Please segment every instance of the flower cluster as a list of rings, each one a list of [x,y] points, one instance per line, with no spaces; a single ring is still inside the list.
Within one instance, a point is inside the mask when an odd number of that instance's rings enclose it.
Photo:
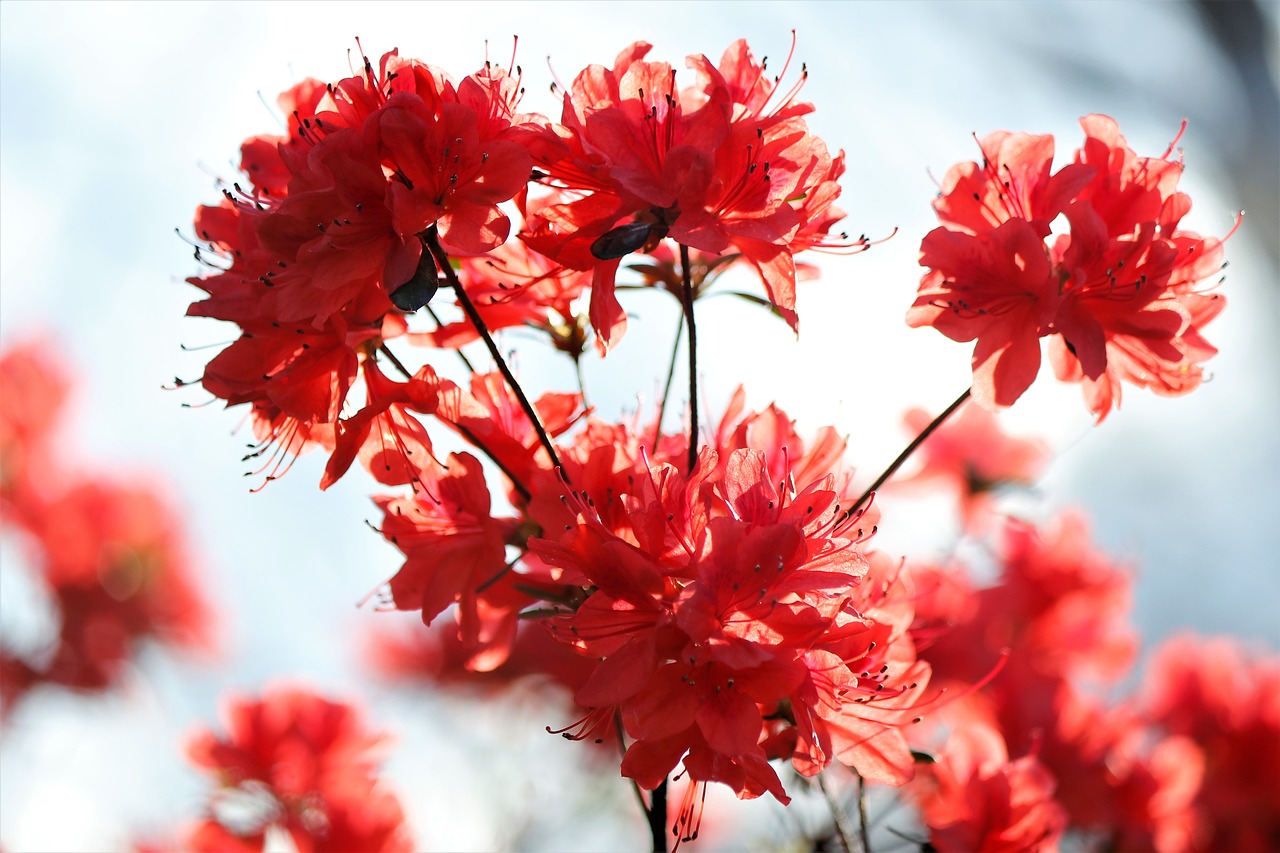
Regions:
[[[0,503],[4,530],[18,534],[35,572],[32,580],[50,602],[55,629],[49,637],[7,636],[0,651],[0,672],[5,710],[11,709],[28,690],[42,683],[90,692],[108,689],[121,679],[142,641],[153,640],[179,649],[210,651],[212,641],[212,616],[193,578],[193,563],[182,534],[179,514],[161,490],[136,477],[91,474],[69,463],[64,443],[55,441],[69,386],[63,370],[46,354],[46,343],[35,339],[7,350],[0,358]]]
[[[621,773],[655,795],[645,806],[656,845],[665,846],[665,784],[677,767],[687,784],[673,827],[679,841],[696,838],[707,784],[788,803],[780,763],[809,778],[838,763],[868,782],[910,787],[935,849],[1050,849],[1065,832],[1095,833],[1115,849],[1183,849],[1202,836],[1207,813],[1194,804],[1206,758],[1170,718],[1164,735],[1132,707],[1104,708],[1081,685],[1118,679],[1132,663],[1136,643],[1125,623],[1129,576],[1088,546],[1083,519],[1070,515],[1046,528],[996,518],[996,488],[1030,484],[1046,462],[1044,445],[1003,437],[989,408],[1011,404],[1039,373],[1041,337],[1050,337],[1056,374],[1080,383],[1099,421],[1118,402],[1121,379],[1171,394],[1192,389],[1212,351],[1200,332],[1225,303],[1198,283],[1221,266],[1222,241],[1180,229],[1191,203],[1176,188],[1180,163],[1134,155],[1110,118],[1089,115],[1076,161],[1052,172],[1053,138],[1000,132],[981,141],[985,161],[953,167],[934,206],[944,224],[924,238],[921,261],[928,269],[908,321],[975,344],[973,387],[940,416],[909,415],[917,439],[869,488],[854,488],[843,439],[829,426],[806,442],[778,407],[749,411],[741,388],[713,428],[700,419],[694,302],[739,260],[761,279],[764,303],[796,329],[796,254],[811,247],[858,252],[870,243],[832,234],[845,161],[808,130],[798,84],[787,90],[739,40],[718,61],[689,56],[690,86],[639,41],[561,87],[560,121],[521,112],[521,71],[486,66],[461,81],[393,51],[336,84],[307,80],[280,96],[289,132],[244,142],[243,180],[196,214],[197,256],[217,269],[190,281],[207,294],[188,313],[236,323],[241,335],[206,366],[201,384],[230,406],[249,404],[267,480],[279,475],[310,445],[327,450],[322,489],[360,463],[379,483],[412,490],[376,497],[381,535],[405,556],[381,594],[385,606],[419,613],[432,632],[382,645],[384,669],[428,671],[441,682],[489,672],[491,682],[536,671],[570,686],[578,717],[557,734],[622,745]],[[214,815],[194,837],[205,847],[259,845],[269,825],[287,829],[299,849],[400,849],[400,807],[374,790],[367,761],[348,771],[329,755],[361,753],[368,740],[343,707],[290,692],[240,707],[230,744],[205,735],[193,754],[236,787],[264,793],[268,807],[244,827]],[[603,418],[579,390],[526,395],[492,333],[523,326],[579,366],[593,333],[600,356],[619,346],[627,321],[618,297],[623,259],[637,254],[628,270],[681,299],[689,360],[688,431],[664,433],[665,398],[651,420]],[[1001,533],[990,549],[1003,570],[997,584],[979,591],[964,571],[906,562],[870,548],[882,504],[874,496],[918,445],[924,465],[907,483],[949,485],[957,494],[967,536]],[[434,362],[409,366],[391,346],[455,350],[465,376]],[[475,370],[463,347],[484,344],[495,369]],[[461,316],[441,319],[432,300],[447,290]],[[437,426],[467,449],[436,453]],[[316,752],[318,764],[292,766],[298,750]],[[937,753],[918,778],[923,748]]]
[[[694,782],[721,781],[746,798],[769,792],[785,802],[786,793],[768,758],[787,758],[809,776],[836,759],[879,781],[899,785],[911,775],[912,758],[900,729],[917,718],[930,672],[916,660],[907,630],[913,615],[892,560],[863,550],[874,528],[871,515],[848,491],[850,475],[840,466],[844,443],[829,428],[807,445],[779,409],[748,414],[740,392],[690,474],[680,469],[688,451],[684,437],[659,435],[652,445],[634,429],[590,418],[571,444],[562,445],[558,472],[512,457],[506,461],[533,486],[522,517],[492,519],[480,465],[467,455],[452,458],[446,474],[409,499],[381,499],[384,532],[408,557],[389,587],[396,607],[421,610],[426,621],[456,602],[459,635],[471,669],[490,670],[506,662],[515,644],[518,611],[535,603],[534,592],[559,605],[546,623],[554,640],[595,662],[584,677],[546,650],[540,671],[564,672],[578,683],[574,701],[587,713],[565,736],[602,739],[618,720],[631,742],[621,769],[645,788],[655,788],[681,760]],[[503,543],[517,542],[520,530],[540,530],[517,563],[508,563]]]
[[[378,784],[376,748],[385,737],[368,729],[355,708],[299,688],[269,688],[260,699],[233,697],[224,706],[225,737],[203,729],[192,736],[187,748],[190,761],[216,778],[218,787],[209,799],[207,816],[192,828],[182,848],[197,851],[262,851],[271,833],[285,833],[294,849],[308,853],[337,853],[355,850],[388,853],[413,850],[398,799]]]
[[[516,112],[520,91],[517,79],[490,64],[456,84],[438,70],[390,52],[375,70],[367,58],[361,73],[331,85],[308,79],[282,95],[279,103],[290,119],[287,137],[254,137],[244,142],[241,164],[247,184],[236,183],[219,206],[203,206],[196,212],[197,256],[219,272],[189,280],[209,296],[191,306],[189,314],[234,322],[242,335],[209,363],[201,380],[206,389],[231,405],[250,404],[260,447],[252,456],[266,456],[266,477],[278,476],[305,447],[318,444],[334,452],[326,486],[359,456],[368,463],[388,452],[406,461],[371,468],[385,483],[409,483],[414,468],[427,464],[431,448],[420,425],[406,411],[430,414],[435,404],[435,374],[428,368],[401,384],[384,379],[373,362],[380,346],[406,332],[404,314],[424,306],[438,288],[437,266],[449,251],[477,255],[500,247],[510,232],[510,221],[497,205],[512,198],[528,181],[533,160],[517,139],[526,123]],[[367,402],[350,418],[342,418],[348,395],[359,374],[367,384]]]
[[[976,591],[964,564],[941,569],[909,561],[908,581],[918,591],[914,638],[939,684],[970,685],[1000,656],[1008,657],[1002,673],[976,694],[933,715],[938,726],[912,744],[923,750],[942,744],[935,763],[924,765],[909,791],[920,805],[932,846],[941,851],[985,849],[1054,850],[1067,834],[1093,840],[1089,849],[1174,851],[1264,848],[1275,832],[1274,763],[1266,758],[1280,748],[1280,688],[1275,661],[1248,663],[1232,644],[1185,636],[1156,650],[1154,666],[1140,693],[1111,705],[1097,699],[1097,687],[1128,675],[1137,645],[1126,619],[1132,577],[1089,546],[1084,519],[1072,512],[1043,527],[1006,519],[995,548],[1002,574],[993,585]],[[1241,687],[1223,698],[1233,680]]]
[[[803,775],[813,775],[836,759],[871,779],[899,785],[911,775],[911,757],[900,729],[917,717],[929,676],[905,631],[913,616],[891,560],[866,553],[863,544],[873,531],[871,517],[847,491],[849,477],[839,461],[844,444],[828,429],[809,445],[802,441],[778,409],[744,414],[740,394],[690,474],[661,457],[626,452],[625,435],[613,430],[606,444],[590,434],[566,455],[566,471],[581,472],[580,488],[567,495],[563,534],[531,542],[532,552],[565,581],[594,590],[573,613],[558,614],[549,624],[554,637],[600,662],[574,699],[589,711],[572,736],[596,735],[618,716],[631,741],[622,770],[646,788],[656,787],[682,758],[692,781],[723,781],[745,798],[767,792],[787,800],[770,758],[789,758]]]
[[[974,395],[986,407],[1011,405],[1034,381],[1041,363],[1040,337],[1050,337],[1050,361],[1059,380],[1081,382],[1087,406],[1100,422],[1120,402],[1121,380],[1168,395],[1186,394],[1202,381],[1202,363],[1216,352],[1200,332],[1225,307],[1225,300],[1199,283],[1224,267],[1222,240],[1181,229],[1180,222],[1192,207],[1189,197],[1176,189],[1183,165],[1169,158],[1177,141],[1160,157],[1138,157],[1109,116],[1091,115],[1080,120],[1086,139],[1071,163],[1053,173],[1054,137],[1000,131],[980,140],[983,162],[958,164],[948,171],[934,206],[943,224],[922,241],[920,263],[928,269],[907,319],[911,326],[932,326],[955,341],[976,341],[973,355]],[[1060,217],[1066,222],[1068,233],[1053,233]]]
[[[826,235],[842,214],[833,206],[844,159],[831,156],[800,118],[813,107],[777,92],[743,42],[736,42],[716,67],[704,57],[690,57],[701,83],[677,93],[669,65],[641,61],[650,46],[639,42],[622,53],[612,71],[592,65],[565,94],[562,124],[519,111],[520,75],[488,64],[457,84],[440,70],[392,52],[336,84],[307,79],[279,96],[288,120],[287,136],[252,136],[241,148],[242,179],[225,188],[222,204],[199,207],[195,218],[196,256],[214,271],[188,280],[208,294],[187,313],[236,323],[241,336],[208,364],[200,380],[204,388],[230,405],[249,405],[258,446],[246,457],[268,481],[282,474],[302,450],[323,446],[332,456],[321,487],[332,484],[359,457],[382,483],[412,483],[422,469],[442,467],[417,416],[436,414],[438,377],[429,365],[395,383],[377,366],[389,340],[456,349],[490,329],[530,325],[576,359],[584,349],[587,317],[576,314],[573,301],[590,288],[590,319],[603,352],[620,339],[626,319],[613,291],[619,260],[633,251],[661,252],[664,237],[725,259],[744,258],[759,270],[772,306],[795,327],[795,252],[815,246],[866,246]],[[426,332],[409,331],[407,318],[429,303],[442,285],[450,287],[468,319]],[[512,223],[499,205],[514,198],[527,219],[517,242],[508,242]],[[350,398],[361,379],[366,390],[363,404]]]
[[[1203,781],[1194,799],[1193,843],[1196,850],[1266,851],[1280,838],[1280,656],[1259,654],[1228,638],[1205,638],[1183,633],[1165,642],[1156,652],[1144,687],[1146,716],[1171,736],[1191,739],[1204,752]]]
[[[527,226],[521,235],[528,245],[570,269],[594,270],[589,315],[603,351],[616,344],[625,330],[626,317],[613,292],[620,259],[635,251],[652,251],[667,237],[689,250],[740,255],[756,269],[776,310],[796,329],[794,253],[815,245],[866,247],[865,239],[851,243],[828,233],[843,213],[833,206],[844,169],[843,152],[833,157],[802,120],[814,107],[796,100],[800,85],[782,93],[779,79],[770,80],[742,40],[728,47],[717,66],[704,55],[688,56],[687,63],[699,82],[682,90],[675,86],[676,71],[667,63],[644,61],[652,46],[639,41],[620,52],[611,67],[592,65],[579,74],[565,93],[561,123],[549,126],[535,157],[545,186],[553,191],[526,199]]]

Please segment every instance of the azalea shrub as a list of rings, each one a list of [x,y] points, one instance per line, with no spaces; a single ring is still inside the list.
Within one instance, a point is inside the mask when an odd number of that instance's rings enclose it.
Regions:
[[[1132,573],[1093,547],[1079,512],[1040,522],[1004,516],[1000,495],[1035,482],[1049,455],[1042,443],[1005,436],[997,418],[1039,377],[1043,337],[1056,378],[1078,384],[1097,422],[1120,404],[1122,383],[1173,396],[1194,390],[1215,350],[1203,333],[1227,303],[1216,287],[1226,240],[1188,230],[1175,143],[1157,157],[1134,152],[1111,117],[1084,116],[1079,147],[1056,167],[1054,138],[1004,130],[978,139],[980,160],[950,168],[933,203],[941,224],[921,242],[922,280],[906,321],[973,345],[973,384],[941,413],[911,412],[905,452],[874,479],[855,472],[845,440],[833,426],[801,427],[776,406],[752,409],[744,386],[717,412],[699,403],[697,326],[717,318],[701,301],[735,267],[759,286],[745,297],[798,332],[803,309],[796,282],[819,272],[802,259],[818,251],[857,255],[874,244],[840,225],[845,158],[810,131],[803,68],[772,75],[741,40],[715,60],[695,54],[679,72],[640,41],[552,89],[563,107],[556,118],[522,112],[523,72],[489,63],[461,78],[392,50],[335,82],[306,79],[278,97],[287,132],[246,139],[238,177],[196,213],[191,237],[205,270],[188,281],[203,293],[187,314],[232,323],[235,340],[210,359],[197,384],[246,416],[257,443],[246,458],[260,489],[312,451],[323,461],[297,463],[325,489],[359,468],[380,485],[378,532],[404,559],[383,590],[383,606],[421,614],[418,632],[378,635],[373,658],[390,677],[448,686],[542,676],[566,686],[572,700],[547,731],[617,750],[616,769],[637,787],[656,850],[698,838],[707,785],[785,803],[820,786],[830,806],[830,838],[848,847],[872,847],[866,789],[892,790],[913,816],[892,830],[930,850],[1050,850],[1065,842],[1099,850],[1262,848],[1280,838],[1273,784],[1245,755],[1278,754],[1280,695],[1274,661],[1189,636],[1163,648],[1149,685],[1120,703],[1099,698],[1134,666],[1138,638],[1126,622]],[[398,802],[372,790],[361,731],[343,707],[297,692],[236,705],[229,742],[203,737],[190,752],[200,766],[271,792],[269,814],[249,827],[207,820],[195,837],[203,849],[261,849],[268,823],[290,834],[298,849],[406,849]],[[686,365],[673,354],[661,397],[620,420],[599,413],[581,382],[581,363],[628,347],[628,288],[664,290],[680,303]],[[911,490],[953,494],[963,541],[982,545],[999,570],[984,582],[962,554],[941,563],[876,547],[880,526],[901,524]],[[579,388],[535,389],[520,379],[493,333],[520,327],[579,369]],[[1221,705],[1228,680],[1251,696],[1248,710]],[[279,776],[279,752],[307,773]],[[683,408],[685,427],[666,425]]]

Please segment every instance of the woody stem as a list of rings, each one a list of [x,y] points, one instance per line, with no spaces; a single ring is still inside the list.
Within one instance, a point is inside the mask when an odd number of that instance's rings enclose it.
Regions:
[[[425,243],[455,294],[460,306],[484,342],[509,387],[533,426],[541,444],[547,452],[554,467],[562,470],[562,464],[552,443],[535,410],[501,354],[491,333],[470,299],[449,262],[449,259],[440,242],[434,225],[426,231]]]
[[[833,820],[833,827],[836,835],[839,839],[845,853],[853,852],[852,834],[845,815],[843,807],[837,803],[827,786],[824,775],[820,772],[816,778]]]
[[[871,853],[865,784],[863,776],[855,771],[859,817],[859,834],[863,853]]]
[[[843,514],[840,520],[842,522],[854,516],[860,507],[869,499],[872,494],[888,481],[925,440],[971,397],[972,388],[968,388],[940,414],[932,420]]]
[[[662,421],[665,413],[666,403],[674,377],[680,343],[683,336],[684,321],[683,316],[677,326],[677,330],[662,394],[658,402],[658,410],[654,427],[654,433],[652,442],[653,450],[656,452],[661,436]]]
[[[384,342],[378,346],[378,351],[387,358],[396,369],[403,375],[406,380],[412,379],[413,375],[395,355]]]
[[[686,245],[680,243],[680,251],[682,279],[682,299],[685,320],[688,330],[690,430],[688,457],[688,471],[691,475],[696,468],[698,459],[698,409],[697,386],[697,341],[694,317],[694,299],[689,250]]]
[[[654,853],[665,853],[668,849],[667,845],[666,822],[667,806],[666,802],[667,788],[667,781],[665,777],[652,793],[649,807],[647,814]]]
[[[459,349],[454,349],[455,352],[466,369],[473,374],[476,372],[474,367],[466,355]],[[436,324],[438,329],[444,325],[440,318],[429,305],[424,306],[427,313]]]

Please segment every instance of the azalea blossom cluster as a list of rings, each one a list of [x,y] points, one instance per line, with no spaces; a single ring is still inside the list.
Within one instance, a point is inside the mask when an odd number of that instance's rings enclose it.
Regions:
[[[1143,851],[1267,849],[1279,829],[1276,764],[1267,758],[1280,748],[1280,659],[1253,654],[1237,642],[1184,634],[1157,647],[1140,687],[1118,701],[1103,698],[1118,681],[1131,675],[1138,649],[1138,635],[1128,620],[1134,573],[1093,546],[1084,514],[1071,510],[1037,523],[1000,514],[992,502],[973,498],[1026,484],[1044,463],[1030,442],[1005,435],[992,415],[972,406],[925,442],[921,470],[912,478],[952,479],[968,543],[981,543],[999,570],[994,582],[976,583],[980,569],[961,557],[941,564],[908,556],[906,578],[917,603],[911,632],[921,657],[933,667],[935,683],[961,690],[981,679],[997,659],[1006,663],[998,677],[933,713],[925,726],[913,730],[913,747],[934,757],[920,766],[907,795],[917,803],[931,845],[938,851],[1092,849]],[[887,524],[900,507],[896,488],[887,491],[882,506]],[[964,470],[985,470],[990,479],[971,478]]]
[[[889,824],[898,835],[925,840],[938,851],[1097,849],[1132,851],[1266,850],[1279,829],[1275,751],[1280,750],[1280,658],[1249,650],[1237,641],[1182,634],[1156,647],[1141,683],[1124,697],[1104,699],[1121,680],[1132,677],[1140,642],[1129,617],[1134,572],[1093,545],[1084,513],[1073,509],[1037,522],[1006,516],[1004,498],[1033,484],[1049,459],[1043,442],[1007,435],[994,415],[971,402],[920,445],[916,469],[884,489],[880,503],[883,524],[911,511],[919,494],[950,494],[965,546],[954,551],[989,555],[999,573],[984,584],[975,579],[991,570],[986,561],[908,554],[891,595],[911,618],[907,631],[918,662],[930,666],[936,700],[922,710],[920,723],[900,727],[913,761],[902,798],[917,808],[918,825],[905,813]],[[506,663],[478,679],[452,625],[437,623],[430,632],[378,631],[368,659],[396,684],[429,684],[435,691],[486,684],[490,701],[501,700],[501,688],[533,676],[554,679],[579,701],[596,668],[593,660],[563,656],[538,626],[524,626]],[[863,586],[873,579],[884,556],[870,551]],[[903,419],[912,434],[919,432],[919,411]],[[724,816],[710,810],[702,826],[716,828]],[[746,421],[758,431],[765,422],[757,414]]]
[[[1085,117],[1086,143],[1072,164],[1052,173],[1053,138],[999,132],[981,141],[986,162],[952,168],[935,205],[945,225],[926,236],[920,261],[929,269],[909,321],[976,344],[974,386],[938,417],[917,416],[917,441],[869,487],[858,488],[838,431],[825,426],[806,438],[777,406],[751,412],[742,388],[708,428],[698,404],[695,304],[733,264],[755,275],[765,295],[750,297],[799,330],[795,290],[807,248],[855,254],[871,244],[834,231],[844,162],[807,128],[808,103],[767,72],[740,40],[716,62],[690,56],[688,86],[641,41],[552,90],[563,99],[559,121],[520,111],[522,71],[488,64],[462,80],[393,51],[332,84],[307,79],[280,96],[287,133],[249,138],[240,149],[243,178],[195,215],[196,256],[213,270],[188,280],[206,294],[187,313],[235,323],[240,335],[206,365],[199,384],[229,406],[248,406],[257,476],[274,480],[312,447],[328,453],[321,489],[346,475],[357,460],[379,483],[411,490],[377,497],[381,533],[406,559],[385,587],[385,603],[436,625],[438,673],[553,672],[573,687],[578,719],[554,730],[572,739],[622,742],[621,773],[654,794],[645,803],[656,846],[666,846],[665,782],[676,769],[690,781],[673,825],[678,842],[696,838],[706,784],[719,781],[741,797],[788,800],[779,762],[808,778],[839,762],[863,780],[903,787],[916,775],[925,715],[969,713],[964,736],[948,747],[920,808],[940,839],[962,820],[956,803],[990,781],[988,802],[1033,791],[1025,848],[1046,847],[1062,831],[1064,807],[1049,801],[1058,768],[1030,753],[1044,716],[1015,725],[981,710],[986,683],[1051,658],[1054,689],[1073,683],[1075,658],[1057,649],[1056,621],[1018,658],[1019,622],[999,642],[975,639],[948,659],[964,613],[985,613],[973,629],[1003,624],[1016,581],[985,597],[871,547],[881,511],[874,495],[931,432],[918,482],[959,475],[966,519],[983,518],[992,485],[1031,478],[1045,455],[1035,445],[1004,443],[991,458],[970,452],[999,435],[983,409],[1012,404],[1039,372],[1041,336],[1058,340],[1057,375],[1081,383],[1099,420],[1118,400],[1120,379],[1171,394],[1192,389],[1211,350],[1199,331],[1225,304],[1199,282],[1221,266],[1222,242],[1179,229],[1190,202],[1176,188],[1180,163],[1134,155],[1109,118]],[[529,396],[492,336],[495,330],[523,326],[578,365],[594,341],[602,359],[624,344],[619,275],[631,274],[680,300],[689,355],[688,430],[664,432],[670,383],[651,418],[603,419],[579,389]],[[1122,659],[1103,611],[1068,623],[1097,645],[1079,653],[1093,665]],[[1107,591],[1071,533],[1043,559],[1081,560]],[[462,348],[483,343],[494,369],[477,370]],[[1005,552],[1014,567],[1021,551],[1036,547],[1013,531]],[[461,382],[447,377],[446,350],[466,368]],[[455,320],[439,316],[437,294],[452,297]],[[469,449],[436,453],[442,433]],[[949,686],[934,684],[933,645]],[[1137,837],[1192,838],[1162,828]],[[1071,233],[1052,236],[1061,214]],[[934,577],[939,595],[920,592]]]
[[[517,112],[522,93],[519,76],[490,64],[456,84],[440,70],[392,52],[334,85],[306,79],[280,96],[289,135],[251,137],[240,149],[244,182],[232,182],[219,205],[201,207],[195,216],[196,255],[217,273],[188,279],[209,294],[187,313],[235,323],[242,334],[204,368],[202,386],[231,405],[249,404],[266,477],[278,476],[304,448],[323,445],[332,455],[321,487],[337,480],[358,456],[384,484],[407,484],[430,460],[430,441],[415,415],[436,415],[441,383],[429,364],[401,382],[389,381],[377,359],[386,342],[409,335],[410,342],[458,347],[468,336],[452,328],[410,334],[405,317],[428,304],[444,280],[467,315],[471,331],[525,324],[541,329],[564,351],[580,355],[585,337],[571,303],[590,285],[590,321],[602,350],[619,342],[626,320],[613,289],[619,260],[635,250],[655,250],[666,235],[693,249],[743,257],[759,270],[772,305],[794,325],[795,252],[828,241],[828,229],[843,215],[832,206],[844,162],[807,131],[802,117],[812,107],[780,92],[740,41],[727,50],[718,67],[704,57],[689,58],[699,83],[679,91],[670,65],[642,60],[650,46],[638,42],[619,55],[611,69],[591,65],[565,94],[561,123]],[[512,222],[499,204],[512,200],[526,218],[518,243],[507,243]],[[357,377],[364,379],[365,402],[344,418]]]
[[[405,853],[414,849],[398,799],[377,780],[378,748],[386,736],[368,728],[358,708],[297,687],[270,686],[259,699],[236,695],[226,698],[223,710],[225,735],[204,728],[192,735],[186,748],[190,761],[215,779],[217,788],[209,797],[205,817],[190,828],[179,849],[198,851],[259,851],[286,838],[295,850],[318,853],[360,850],[372,853]]]
[[[1131,149],[1112,118],[1093,114],[1080,120],[1086,138],[1070,163],[1053,172],[1054,137],[997,131],[978,142],[984,161],[958,164],[947,172],[934,206],[943,225],[926,235],[921,246],[921,265],[929,267],[907,319],[911,326],[932,326],[955,341],[973,341],[974,395],[986,406],[1010,406],[1034,381],[1041,363],[1040,337],[1049,337],[1051,363],[1059,380],[1081,383],[1088,409],[1101,421],[1121,399],[1121,380],[1167,395],[1185,394],[1201,383],[1204,362],[1217,352],[1200,332],[1225,306],[1225,299],[1201,283],[1223,268],[1223,240],[1182,229],[1180,223],[1192,207],[1188,195],[1177,190],[1183,163],[1170,159],[1178,139],[1159,157],[1142,157]],[[1066,221],[1068,233],[1053,233],[1059,216]]]
[[[0,530],[16,537],[31,569],[28,581],[35,598],[47,601],[47,626],[27,618],[28,631],[13,630],[0,639],[0,689],[5,713],[11,711],[31,689],[45,684],[93,694],[120,683],[143,642],[153,641],[180,651],[211,652],[214,620],[195,579],[195,565],[182,532],[179,513],[165,492],[134,474],[87,472],[58,437],[71,387],[66,369],[49,355],[48,341],[34,338],[5,349],[0,360]]]

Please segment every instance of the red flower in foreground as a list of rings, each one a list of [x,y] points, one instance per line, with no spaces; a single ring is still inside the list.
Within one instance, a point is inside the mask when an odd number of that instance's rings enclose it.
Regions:
[[[926,235],[921,246],[921,264],[929,268],[907,320],[911,326],[931,325],[955,341],[975,341],[973,397],[986,407],[1011,405],[1034,381],[1041,363],[1040,337],[1050,337],[1054,369],[1060,379],[1082,383],[1087,405],[1100,422],[1120,400],[1120,379],[1168,395],[1184,394],[1200,384],[1203,362],[1216,353],[1200,333],[1226,302],[1198,284],[1222,268],[1222,240],[1179,229],[1181,220],[1191,208],[1190,199],[1175,189],[1182,165],[1170,159],[1173,145],[1159,158],[1137,157],[1109,117],[1093,114],[1080,120],[1087,139],[1072,163],[1051,174],[1052,138],[1000,132],[981,140],[984,164],[965,163],[950,170],[935,206],[944,225]],[[1069,232],[1052,236],[1049,225],[1062,214]]]
[[[683,90],[676,88],[674,69],[666,63],[643,61],[652,46],[638,41],[620,53],[611,68],[594,65],[581,72],[565,94],[561,122],[548,127],[534,157],[553,193],[526,204],[527,226],[521,237],[530,247],[571,269],[594,270],[589,316],[603,350],[616,344],[625,330],[625,315],[614,294],[614,279],[621,258],[635,251],[651,252],[665,238],[706,253],[736,253],[755,267],[776,310],[795,328],[795,252],[816,245],[842,245],[826,233],[842,215],[833,205],[843,167],[842,154],[832,158],[823,142],[810,133],[802,117],[813,107],[795,100],[799,86],[783,94],[740,39],[726,50],[718,66],[702,55],[688,57],[687,64],[699,76],[696,84]],[[845,248],[865,247],[865,241],[854,241]]]
[[[893,560],[865,553],[863,543],[874,531],[869,511],[850,512],[849,474],[841,466],[843,442],[829,429],[807,444],[777,408],[747,414],[739,394],[716,432],[716,449],[704,448],[694,471],[686,473],[672,463],[688,458],[683,440],[651,433],[640,441],[629,428],[593,422],[562,455],[565,475],[576,487],[558,499],[537,490],[529,510],[544,533],[528,543],[537,564],[554,580],[583,589],[546,622],[556,640],[598,663],[574,696],[586,714],[564,732],[573,738],[603,738],[618,718],[629,740],[622,773],[651,790],[681,764],[695,783],[725,783],[744,799],[769,793],[784,803],[789,799],[770,759],[788,759],[807,777],[839,760],[869,779],[899,786],[912,776],[913,761],[903,733],[920,715],[930,668],[917,659],[910,636],[911,600]],[[683,838],[697,831],[694,800],[687,798],[675,822]]]
[[[269,480],[281,475],[300,452],[316,444],[335,451],[322,483],[328,487],[360,455],[383,482],[409,483],[430,453],[424,430],[404,409],[429,413],[419,389],[393,391],[372,366],[385,341],[406,333],[404,317],[427,303],[438,288],[438,269],[427,243],[446,251],[471,255],[492,251],[506,241],[511,225],[499,205],[512,199],[528,181],[533,160],[520,140],[531,131],[530,119],[517,114],[519,81],[490,64],[456,84],[437,69],[391,52],[375,66],[366,58],[360,73],[331,85],[308,79],[280,97],[290,131],[283,137],[252,137],[242,147],[243,182],[234,183],[219,206],[202,206],[195,216],[196,256],[214,272],[188,280],[208,294],[187,313],[236,323],[242,335],[209,363],[200,382],[230,406],[249,404],[259,446],[245,459],[266,458],[259,472]],[[363,375],[369,394],[357,414],[343,421],[349,394]]]
[[[211,798],[208,817],[193,829],[186,846],[199,851],[262,851],[270,829],[286,831],[293,845],[302,853],[353,851],[408,851],[414,848],[406,833],[403,813],[396,797],[380,787],[374,775],[379,760],[373,750],[385,737],[368,729],[350,704],[335,702],[298,688],[272,688],[259,700],[235,697],[224,706],[225,737],[208,730],[197,732],[187,746],[188,757],[195,765],[214,774],[220,787]]]

